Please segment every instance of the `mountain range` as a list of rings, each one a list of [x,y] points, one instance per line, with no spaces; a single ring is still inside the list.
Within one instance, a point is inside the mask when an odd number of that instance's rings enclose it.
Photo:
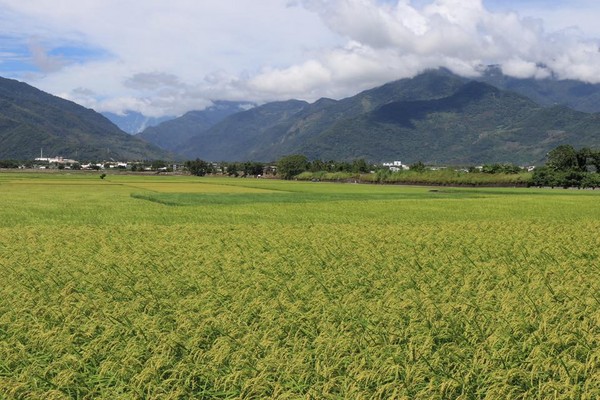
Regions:
[[[311,104],[296,100],[268,103],[249,110],[233,114],[210,126],[196,125],[188,118],[170,121],[153,128],[156,137],[142,136],[156,144],[168,142],[169,148],[188,158],[200,158],[211,161],[230,160],[273,161],[286,154],[299,153],[311,158],[345,160],[363,158],[373,161],[396,160],[444,164],[468,164],[488,162],[540,163],[550,149],[564,143],[580,146],[600,147],[600,115],[573,110],[563,105],[546,106],[515,92],[502,89],[482,81],[475,81],[459,77],[443,69],[426,72],[414,78],[395,81],[342,100],[321,99]],[[185,126],[187,139],[178,142],[177,129],[162,129],[168,123],[172,128],[181,123]],[[493,73],[487,73],[488,79],[497,78]]]
[[[33,159],[39,155],[41,148],[47,156],[60,156],[82,160],[119,159],[123,160],[173,158],[169,152],[122,131],[99,113],[58,97],[50,95],[24,83],[0,77],[0,159]]]
[[[102,112],[101,114],[126,133],[133,134],[141,133],[143,131],[148,128],[159,125],[159,124],[177,118],[174,116],[152,117],[143,115],[142,113],[128,110],[122,114],[118,114],[110,112]]]
[[[206,131],[227,117],[245,110],[255,107],[255,104],[246,102],[216,101],[209,107],[200,111],[191,111],[178,118],[166,121],[157,126],[149,127],[139,134],[139,137],[162,148],[176,152],[180,150],[180,145],[193,137],[200,132]]]
[[[271,102],[259,106],[246,102],[215,101],[213,106],[201,111],[191,111],[180,117],[166,121],[135,135],[125,133],[103,116],[69,101],[47,94],[21,82],[0,78],[0,158],[34,158],[43,147],[44,154],[83,159],[187,159],[200,158],[210,161],[273,161],[285,155],[299,153],[314,159],[350,160],[361,157],[374,162],[396,160],[442,164],[470,164],[486,162],[541,163],[550,149],[566,143],[576,146],[600,147],[600,114],[596,112],[600,102],[600,86],[574,81],[513,79],[502,75],[498,68],[491,67],[477,80],[459,77],[444,69],[431,70],[412,78],[395,81],[341,100],[323,98],[313,103],[297,100]],[[130,113],[122,117],[144,122],[141,114]]]

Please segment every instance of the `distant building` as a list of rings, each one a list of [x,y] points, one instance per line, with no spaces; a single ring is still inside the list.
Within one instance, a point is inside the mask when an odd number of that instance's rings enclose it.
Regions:
[[[35,161],[48,162],[46,163],[53,164],[74,164],[78,162],[75,160],[70,159],[66,159],[62,157],[54,157],[50,158],[44,157],[35,158]]]
[[[389,170],[393,172],[397,172],[403,170],[407,170],[411,168],[407,165],[403,165],[401,161],[392,161],[394,162],[387,163],[383,163],[383,166],[389,168]]]
[[[99,163],[97,164],[91,163],[87,163],[89,164],[85,164],[81,165],[81,169],[86,170],[93,170],[91,169],[97,170],[104,169],[104,165]]]
[[[107,163],[109,168],[112,169],[126,169],[128,168],[128,164],[125,162],[109,162],[111,163]]]

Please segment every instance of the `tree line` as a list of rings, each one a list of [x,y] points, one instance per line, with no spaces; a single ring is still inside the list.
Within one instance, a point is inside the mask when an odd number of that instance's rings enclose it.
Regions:
[[[291,155],[283,157],[277,161],[272,163],[265,163],[252,161],[242,162],[228,162],[212,163],[199,159],[186,161],[184,165],[189,172],[194,175],[201,176],[218,173],[235,177],[242,176],[277,175],[285,179],[291,179],[305,171],[316,172],[324,171],[329,172],[369,173],[375,166],[362,159],[358,159],[351,162],[330,160],[328,161],[319,160],[309,161],[307,157],[303,155]]]
[[[402,175],[412,174],[411,180],[434,183],[435,177],[429,176],[424,180],[414,175],[432,175],[432,171],[421,161],[409,165],[409,171],[401,172],[393,172],[379,164],[373,164],[361,158],[350,161],[322,160],[310,160],[304,155],[295,154],[281,157],[277,162],[265,163],[255,161],[214,163],[199,159],[185,161],[184,169],[196,176],[219,174],[237,177],[242,177],[270,175],[286,179],[298,178],[309,179],[334,177],[335,180],[360,176],[366,182],[403,182]],[[526,185],[544,187],[564,187],[593,188],[600,187],[600,150],[585,147],[577,150],[571,145],[566,144],[556,147],[547,154],[545,165],[535,169],[532,175],[524,174],[529,177]],[[520,174],[518,179],[508,180],[520,182],[525,171],[521,167],[511,164],[494,163],[476,167],[471,167],[460,170],[465,172],[498,175]],[[143,170],[149,167],[154,170],[170,167],[169,163],[161,160],[156,160],[151,162],[134,164],[130,167],[131,171]],[[0,168],[17,168],[21,166],[32,167],[32,161],[0,160]],[[489,178],[489,183],[500,182],[501,179]],[[71,165],[72,169],[78,169],[79,165]]]
[[[548,187],[562,187],[593,188],[600,187],[600,150],[596,150],[586,147],[577,150],[571,145],[566,144],[557,147],[548,153],[546,165],[535,170],[531,180],[531,186]]]

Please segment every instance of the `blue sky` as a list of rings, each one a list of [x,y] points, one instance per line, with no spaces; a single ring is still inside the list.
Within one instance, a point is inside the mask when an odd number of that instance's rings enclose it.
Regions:
[[[589,0],[508,0],[263,0],[259,2],[236,0],[157,0],[145,2],[124,0],[0,0],[0,75],[25,81],[41,89],[100,111],[122,112],[129,109],[155,116],[176,115],[210,105],[212,99],[247,100],[259,102],[291,98],[314,100],[320,97],[340,98],[395,79],[412,76],[428,68],[443,66],[463,75],[476,75],[485,64],[501,64],[505,73],[515,76],[544,78],[552,72],[560,77],[596,82],[600,79],[599,28],[595,16],[600,15],[600,2]]]

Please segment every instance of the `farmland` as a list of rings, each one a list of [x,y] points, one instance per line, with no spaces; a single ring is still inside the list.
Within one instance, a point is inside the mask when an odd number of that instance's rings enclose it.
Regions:
[[[600,192],[588,190],[433,188],[278,181],[251,179],[108,175],[103,181],[96,175],[3,173],[0,182],[0,398],[65,399],[305,398],[324,399],[358,398],[441,399],[597,399],[600,394]]]

